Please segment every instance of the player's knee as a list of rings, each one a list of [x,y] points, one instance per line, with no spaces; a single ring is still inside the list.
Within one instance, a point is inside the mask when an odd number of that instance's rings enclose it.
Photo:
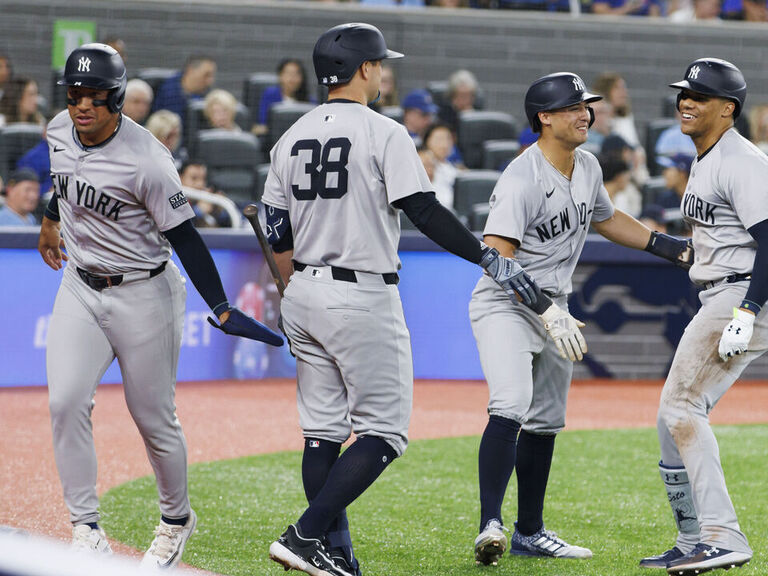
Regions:
[[[49,412],[54,425],[68,421],[74,421],[89,418],[93,407],[93,403],[90,398],[83,399],[81,396],[70,393],[64,393],[58,392],[49,396]]]

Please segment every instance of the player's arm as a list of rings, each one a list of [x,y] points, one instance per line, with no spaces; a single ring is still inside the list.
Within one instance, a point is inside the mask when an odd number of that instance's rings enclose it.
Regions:
[[[717,350],[722,360],[726,361],[734,355],[739,355],[748,350],[749,343],[752,336],[755,318],[768,300],[768,220],[764,220],[747,229],[757,243],[757,248],[750,283],[745,297],[738,308],[734,308],[734,317],[724,330]]]
[[[230,305],[223,288],[220,276],[210,252],[189,218],[177,226],[164,232],[193,284],[207,304],[218,318],[221,325],[216,324],[209,318],[211,324],[229,334],[242,336],[278,346],[283,344],[282,338],[264,325],[247,316],[240,310]]]
[[[277,266],[281,276],[287,285],[293,272],[293,265],[292,261],[293,249],[293,233],[288,210],[280,209],[265,203],[266,220],[267,228],[267,239],[272,249]]]
[[[623,211],[615,209],[613,215],[607,219],[600,222],[592,222],[593,228],[600,234],[611,241],[627,247],[647,251],[686,269],[690,268],[693,261],[693,249],[689,241],[676,238],[669,235],[652,231],[642,223]]]
[[[519,264],[516,260],[501,255],[498,250],[479,241],[456,217],[453,213],[438,202],[433,192],[418,192],[393,202],[393,206],[404,211],[406,215],[420,231],[444,249],[484,268],[505,290],[510,297],[519,296],[521,301],[539,314],[543,312],[549,299],[542,295],[538,286]]]
[[[60,234],[60,219],[58,207],[58,198],[54,192],[45,211],[41,226],[38,244],[38,249],[45,263],[55,270],[61,269],[62,265],[62,261],[67,261],[68,257],[64,251],[64,242]]]

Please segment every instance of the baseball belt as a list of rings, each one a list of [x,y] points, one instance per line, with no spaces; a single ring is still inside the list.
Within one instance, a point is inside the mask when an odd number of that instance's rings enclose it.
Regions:
[[[92,290],[100,291],[106,288],[120,285],[124,282],[152,278],[162,273],[168,263],[165,261],[157,268],[147,271],[137,271],[119,275],[105,276],[96,275],[78,267],[77,270],[79,276]]]
[[[334,266],[330,266],[333,280],[355,283],[357,283],[357,277],[355,271],[348,269]],[[399,282],[399,277],[397,273],[384,273],[380,274],[385,284],[392,285],[397,285]],[[306,269],[307,265],[293,260],[293,265],[295,270],[300,271]]]
[[[729,283],[727,284],[749,280],[751,279],[751,273],[739,273],[737,274],[732,274],[721,279],[704,283],[704,286],[707,290],[724,283]]]

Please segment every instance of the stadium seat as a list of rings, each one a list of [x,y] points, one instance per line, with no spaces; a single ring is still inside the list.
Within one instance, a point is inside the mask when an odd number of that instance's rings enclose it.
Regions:
[[[403,118],[404,110],[399,106],[385,106],[387,107],[382,107],[379,111],[381,114],[394,120],[401,124],[403,123]]]
[[[516,124],[514,117],[507,113],[495,111],[484,111],[472,110],[461,112],[459,117],[458,134],[458,145],[466,166],[472,169],[477,169],[483,167],[483,142],[490,140],[515,139],[517,135]]]
[[[199,99],[189,101],[186,111],[186,117],[184,121],[184,144],[190,156],[194,156],[195,152],[194,148],[197,141],[198,131],[210,129],[210,126],[204,114],[204,100]],[[239,127],[245,131],[250,131],[250,113],[247,107],[238,101],[235,121]]]
[[[642,202],[644,206],[650,204],[655,204],[660,193],[667,189],[664,178],[661,176],[655,176],[648,179],[643,186],[642,191]]]
[[[272,106],[269,111],[268,120],[268,133],[269,147],[271,148],[288,128],[289,128],[303,115],[317,106],[313,103],[301,102],[282,102]]]
[[[454,198],[453,207],[455,211],[465,223],[469,222],[474,206],[480,204],[487,204],[496,183],[500,176],[500,172],[493,170],[468,170],[457,173],[454,185]]]
[[[650,121],[646,128],[646,140],[647,162],[649,172],[651,176],[657,176],[662,173],[663,167],[656,162],[655,153],[655,149],[656,143],[661,133],[668,128],[677,124],[676,118],[658,118]]]
[[[250,120],[252,124],[258,123],[258,117],[261,97],[265,89],[269,86],[278,84],[278,77],[276,73],[258,72],[251,75],[244,80],[242,101],[249,110],[251,115]]]
[[[671,93],[664,96],[662,100],[661,109],[661,116],[667,118],[675,118],[675,113],[677,109],[677,93]]]
[[[255,167],[260,161],[260,144],[258,138],[250,133],[221,130],[205,130],[198,133],[196,148],[197,157],[208,166],[208,177],[211,184],[225,192],[227,196],[240,206],[250,203],[256,199],[257,180]]]
[[[268,163],[258,165],[256,169],[256,190],[254,196],[254,201],[260,201],[264,191],[267,178],[271,165]]]
[[[179,69],[165,68],[159,68],[155,67],[153,68],[144,68],[139,70],[136,77],[143,80],[149,84],[152,89],[154,94],[156,95],[159,87],[169,78],[179,73]]]
[[[0,176],[3,180],[7,181],[9,175],[16,167],[17,161],[29,150],[38,144],[42,137],[43,127],[37,124],[19,123],[15,123],[6,126],[0,129]]]
[[[486,201],[485,203],[473,205],[470,215],[469,214],[468,227],[474,232],[483,232],[488,216],[490,208],[489,204]]]
[[[503,171],[511,160],[515,158],[519,151],[520,145],[517,140],[488,140],[483,143],[483,169]]]
[[[438,81],[432,81],[428,82],[426,88],[432,97],[434,104],[438,106],[448,105],[447,96],[448,82],[443,80]]]
[[[58,85],[58,81],[63,78],[64,70],[63,68],[52,71],[51,84],[51,96],[49,108],[51,113],[56,113],[66,108],[67,107],[66,98],[66,87]]]

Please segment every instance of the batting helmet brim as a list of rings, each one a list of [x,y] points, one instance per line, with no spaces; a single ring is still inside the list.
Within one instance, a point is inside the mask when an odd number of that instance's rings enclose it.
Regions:
[[[385,59],[392,59],[403,58],[405,55],[402,53],[387,49],[387,53],[386,54]]]

